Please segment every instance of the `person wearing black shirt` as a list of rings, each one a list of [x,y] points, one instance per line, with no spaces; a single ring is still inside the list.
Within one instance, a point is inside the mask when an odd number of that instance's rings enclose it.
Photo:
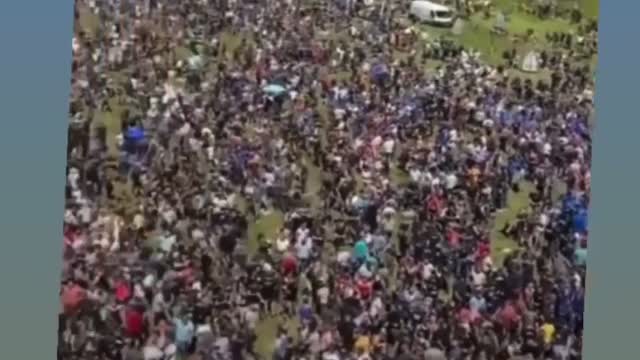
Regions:
[[[453,293],[454,301],[457,303],[463,303],[468,299],[469,293],[469,288],[468,284],[464,279],[460,278],[455,281],[453,288]]]
[[[200,262],[202,271],[202,279],[203,285],[207,285],[210,282],[211,278],[211,268],[213,261],[210,255],[209,255],[205,252],[203,252],[201,256]]]
[[[260,292],[262,303],[263,310],[269,313],[273,313],[273,304],[277,297],[277,280],[274,274],[270,272],[262,275],[260,283]]]
[[[387,319],[386,318],[388,331],[387,334],[387,341],[390,345],[394,345],[400,340],[402,323],[401,313],[397,307],[392,304],[388,310]]]
[[[259,274],[258,276],[247,284],[246,292],[244,297],[244,301],[248,304],[261,304],[260,289],[262,278]]]
[[[541,342],[539,338],[539,333],[536,329],[532,322],[531,324],[527,324],[523,330],[523,344],[521,350],[523,354],[527,354],[531,355],[535,359],[539,358],[539,357],[542,352]]]
[[[342,341],[343,348],[350,352],[352,349],[355,342],[354,331],[354,326],[351,320],[350,316],[347,315],[342,317],[338,324],[337,329]]]
[[[233,360],[245,360],[244,354],[245,346],[246,344],[242,336],[238,331],[232,337],[230,346],[231,358]]]
[[[294,314],[295,310],[295,305],[297,300],[298,290],[298,285],[295,279],[289,279],[284,284],[283,291],[284,309],[285,313],[290,316]]]
[[[309,271],[307,275],[307,277],[309,281],[311,289],[311,294],[310,294],[312,302],[313,305],[317,312],[320,313],[320,302],[318,296],[318,289],[320,288],[321,284],[314,271]]]
[[[219,243],[220,249],[226,256],[230,257],[233,253],[237,244],[236,238],[234,236],[234,232],[227,232],[227,233],[223,235],[220,239]]]
[[[376,232],[376,231],[378,227],[378,221],[377,217],[378,211],[378,205],[374,204],[370,204],[372,205],[367,206],[364,212],[363,217],[363,222],[368,225],[371,231],[372,232]]]
[[[205,324],[207,320],[211,314],[213,310],[210,301],[205,300],[197,302],[193,308],[193,320],[194,324],[199,325]]]

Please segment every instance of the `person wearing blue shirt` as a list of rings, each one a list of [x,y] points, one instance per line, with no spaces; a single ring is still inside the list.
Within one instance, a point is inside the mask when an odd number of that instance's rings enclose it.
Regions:
[[[571,290],[565,287],[565,288],[561,290],[558,296],[556,304],[556,315],[557,323],[562,326],[569,328],[571,326],[573,318],[572,307]]]
[[[576,317],[574,325],[575,329],[574,330],[579,334],[583,329],[584,308],[585,302],[585,292],[583,288],[575,288],[573,292],[572,301],[572,310]]]
[[[191,346],[194,340],[195,331],[195,327],[193,323],[188,315],[184,315],[174,319],[175,339],[175,344],[179,352],[183,354],[188,354]]]
[[[486,302],[484,298],[478,293],[476,291],[471,297],[469,301],[469,306],[472,311],[479,313],[483,313],[486,309]]]

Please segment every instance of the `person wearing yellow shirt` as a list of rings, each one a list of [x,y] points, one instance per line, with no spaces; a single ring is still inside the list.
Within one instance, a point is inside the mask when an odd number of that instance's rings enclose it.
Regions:
[[[542,335],[545,346],[547,346],[551,345],[554,339],[555,333],[556,330],[554,325],[550,322],[546,320],[541,327],[541,329]]]
[[[370,354],[379,350],[384,346],[384,344],[380,336],[379,336],[366,333],[359,336],[354,344],[355,352],[359,357],[358,359],[366,359],[370,358]]]
[[[358,337],[355,343],[355,348],[356,352],[361,353],[370,353],[372,349],[372,341],[371,337],[367,334],[362,334],[362,335]]]

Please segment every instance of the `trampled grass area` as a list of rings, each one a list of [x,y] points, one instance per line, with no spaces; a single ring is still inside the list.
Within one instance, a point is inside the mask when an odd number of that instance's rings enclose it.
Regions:
[[[500,230],[508,223],[512,223],[517,217],[520,212],[528,208],[530,204],[530,195],[533,190],[533,186],[529,183],[523,182],[520,187],[520,192],[516,192],[510,191],[508,195],[507,208],[496,214],[491,234],[491,249],[494,264],[500,266],[507,252],[508,251],[517,249],[518,245],[514,240],[504,235]]]

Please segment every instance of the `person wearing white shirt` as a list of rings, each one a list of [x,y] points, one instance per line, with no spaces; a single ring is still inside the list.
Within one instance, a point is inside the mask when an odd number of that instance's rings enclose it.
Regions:
[[[309,344],[309,350],[313,355],[314,353],[314,359],[319,354],[322,352],[322,345],[321,336],[318,331],[315,331],[309,335],[307,339],[307,343]]]
[[[438,187],[441,183],[440,177],[436,176],[432,176],[430,182],[431,187]]]
[[[453,129],[449,131],[449,138],[451,142],[457,142],[458,140],[458,132],[454,129]]]
[[[78,188],[78,181],[80,177],[80,175],[78,169],[72,167],[70,169],[67,177],[69,186],[74,190]]]
[[[160,292],[157,292],[152,301],[151,308],[152,306],[152,311],[157,314],[163,313],[166,309],[166,303],[162,291],[158,291]]]
[[[322,356],[322,360],[341,360],[340,355],[335,351],[326,351],[328,352],[324,352]]]
[[[370,314],[372,318],[376,318],[379,315],[383,313],[384,309],[384,304],[381,299],[380,297],[376,296],[371,303],[370,310]]]
[[[416,183],[421,183],[424,177],[423,173],[418,169],[416,168],[412,168],[411,170],[410,168],[409,174],[412,181]]]
[[[309,260],[311,256],[312,248],[312,243],[310,238],[306,237],[304,237],[296,243],[296,250],[297,256],[301,261],[305,262]]]
[[[254,330],[256,327],[257,323],[259,320],[259,313],[256,308],[252,307],[250,307],[245,311],[244,315],[244,319],[247,326],[250,330]]]
[[[134,297],[140,299],[144,300],[146,295],[144,289],[143,285],[140,283],[135,283],[133,287],[133,293]]]
[[[329,303],[330,291],[328,287],[324,285],[317,290],[317,294],[320,305],[325,306]]]
[[[307,237],[309,234],[309,229],[304,226],[300,226],[296,231],[296,241],[300,241]]]
[[[423,279],[425,281],[430,279],[435,269],[435,268],[431,263],[427,262],[428,263],[423,264],[421,268],[421,275]]]
[[[450,190],[454,188],[458,185],[458,180],[456,175],[453,172],[448,174],[445,177],[445,184],[447,189]]]
[[[290,242],[287,236],[280,235],[276,240],[276,250],[281,253],[282,253],[286,252],[289,248],[290,246]]]
[[[151,342],[143,347],[143,354],[144,360],[159,360],[163,359],[165,355],[163,351],[154,344]]]
[[[270,172],[266,172],[263,176],[264,178],[264,182],[267,187],[272,187],[275,182],[275,176],[274,174]]]
[[[395,143],[393,139],[389,137],[389,138],[386,139],[383,144],[383,152],[387,155],[392,155],[395,147]]]
[[[72,210],[68,209],[65,211],[64,218],[64,222],[68,224],[77,225],[78,223],[78,221],[75,215]]]
[[[340,264],[342,265],[346,265],[349,261],[351,258],[351,253],[348,251],[349,250],[339,251],[336,257],[336,261]]]
[[[150,273],[145,276],[142,282],[143,287],[146,289],[151,289],[154,285],[156,281],[156,279],[155,275]]]
[[[368,279],[372,277],[373,275],[373,273],[368,267],[365,262],[365,264],[361,265],[359,269],[358,270],[358,275],[364,278]]]
[[[486,281],[486,276],[484,272],[482,272],[482,269],[473,268],[471,272],[471,279],[473,283],[477,288],[481,288],[485,285]]]

